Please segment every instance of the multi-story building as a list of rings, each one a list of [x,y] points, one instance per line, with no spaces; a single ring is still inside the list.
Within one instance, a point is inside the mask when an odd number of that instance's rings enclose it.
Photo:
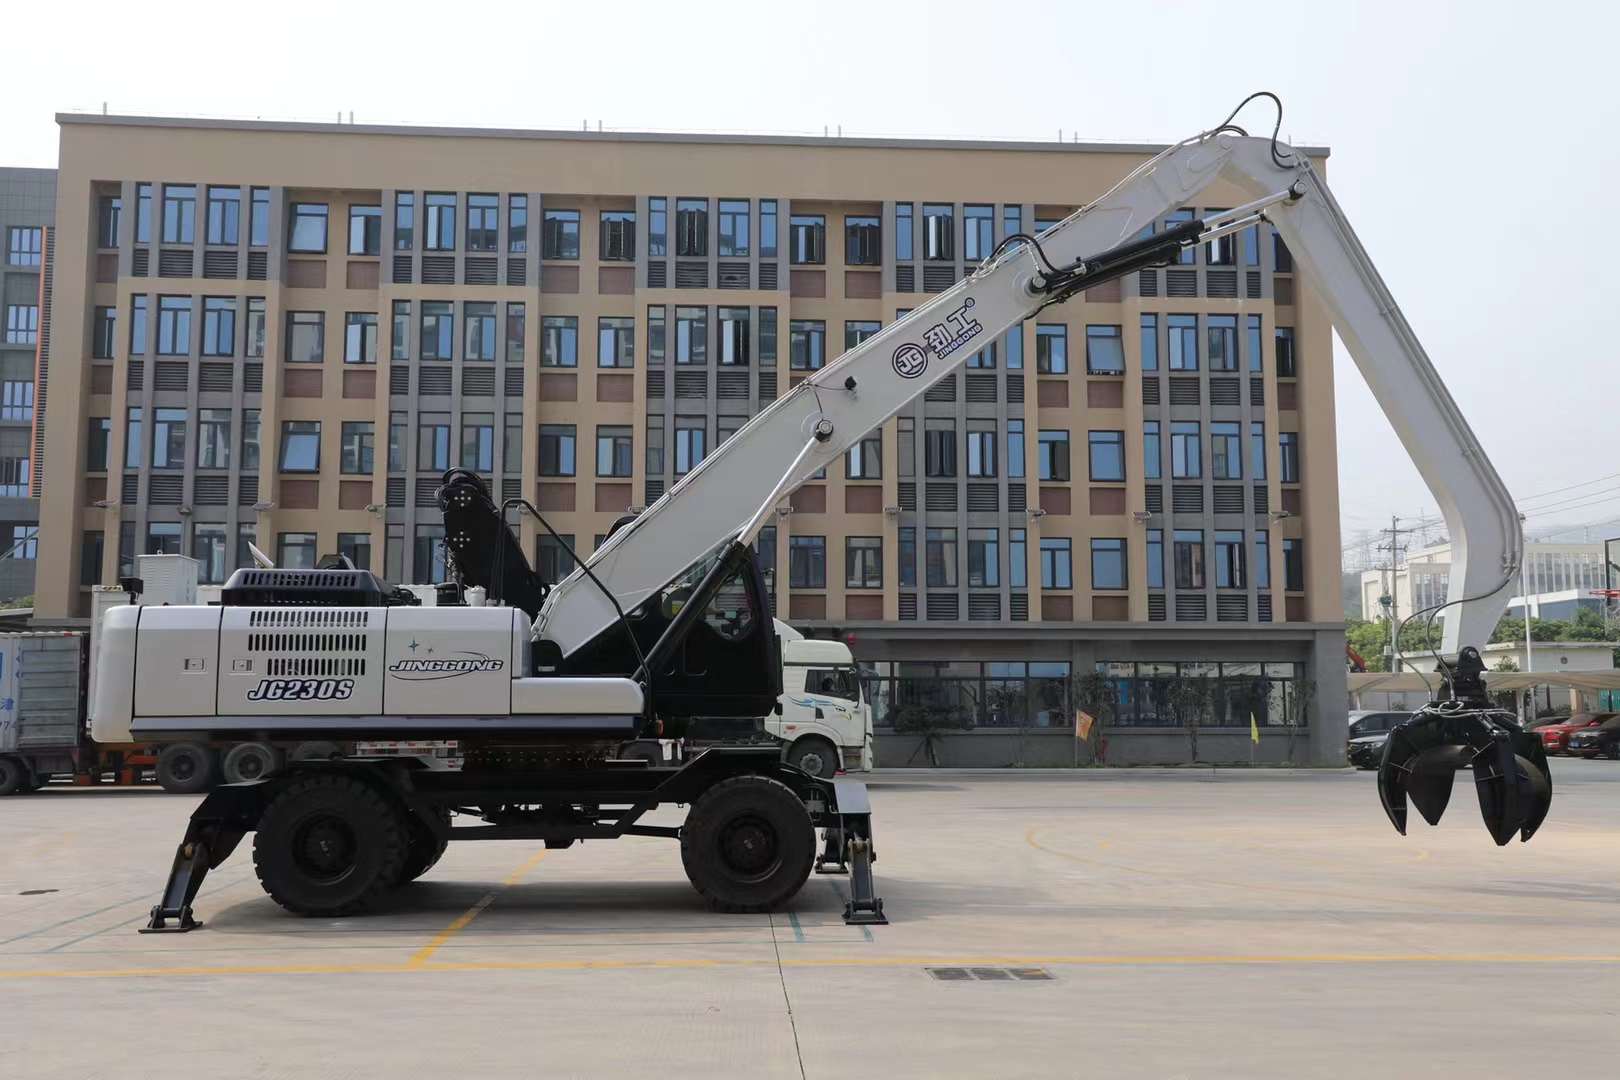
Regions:
[[[33,593],[38,546],[39,498],[38,450],[43,443],[42,412],[44,401],[41,349],[48,349],[49,236],[56,198],[54,169],[0,168],[0,237],[6,245],[0,265],[0,304],[4,318],[4,332],[0,339],[0,556],[0,604]]]
[[[59,370],[45,444],[52,468],[38,605],[45,614],[83,615],[91,583],[112,581],[139,551],[187,551],[215,582],[246,561],[247,540],[295,567],[337,550],[404,582],[441,579],[443,526],[432,496],[444,467],[463,464],[488,476],[498,494],[529,496],[583,558],[623,513],[653,502],[764,406],[853,344],[958,281],[1008,233],[1043,229],[1115,182],[1155,147],[490,131],[72,116],[62,116],[55,348]],[[1268,729],[1344,713],[1330,323],[1274,236],[1253,229],[1048,311],[995,342],[790,497],[760,540],[780,616],[814,632],[852,634],[885,726],[913,704],[980,731],[952,751],[959,760],[1071,760],[1069,678],[1096,671],[1118,681],[1113,759],[1184,756],[1167,687],[1195,675],[1220,688],[1202,714],[1246,758],[1251,715]],[[521,544],[548,574],[567,570],[568,554],[526,520]],[[1330,761],[1344,740],[1334,724],[1317,723],[1295,756]],[[1236,190],[1211,189],[1215,205],[1234,205]]]
[[[1607,605],[1600,592],[1620,581],[1620,575],[1605,576],[1605,546],[1602,542],[1582,543],[1529,542],[1524,549],[1525,569],[1522,583],[1517,580],[1505,614],[1522,619],[1526,603],[1525,590],[1529,590],[1528,605],[1533,619],[1569,620],[1583,607],[1602,615]],[[1389,597],[1399,617],[1446,602],[1451,571],[1451,544],[1443,543],[1412,552],[1403,564],[1392,570],[1387,567],[1361,572],[1362,608],[1370,619],[1389,614],[1383,598]]]

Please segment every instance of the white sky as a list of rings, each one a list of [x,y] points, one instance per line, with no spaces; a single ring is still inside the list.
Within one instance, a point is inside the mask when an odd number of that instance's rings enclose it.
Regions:
[[[1213,124],[1252,89],[1274,89],[1285,101],[1284,136],[1332,146],[1329,177],[1336,194],[1510,489],[1535,513],[1531,526],[1604,522],[1593,534],[1620,535],[1620,373],[1614,338],[1599,334],[1620,294],[1611,221],[1620,188],[1620,84],[1615,81],[1618,8],[1604,3],[1188,3],[682,3],[286,4],[226,5],[169,1],[160,5],[12,4],[6,13],[8,103],[0,111],[0,164],[55,165],[57,110],[253,117],[330,119],[352,110],[357,121],[532,127],[731,130],[866,134],[1055,138],[1059,129],[1093,139],[1169,141]],[[1434,504],[1342,350],[1336,360],[1343,520],[1347,535],[1429,511]],[[1259,102],[1245,118],[1252,129],[1271,122]]]

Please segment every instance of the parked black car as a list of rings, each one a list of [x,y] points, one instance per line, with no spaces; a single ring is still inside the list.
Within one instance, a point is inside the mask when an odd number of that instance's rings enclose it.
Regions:
[[[1368,770],[1377,768],[1380,762],[1389,731],[1396,725],[1408,719],[1412,713],[1404,711],[1362,711],[1349,713],[1347,753],[1348,763],[1359,769]]]
[[[1602,756],[1620,761],[1620,714],[1598,725],[1577,730],[1570,735],[1568,746],[1570,754],[1587,758]]]

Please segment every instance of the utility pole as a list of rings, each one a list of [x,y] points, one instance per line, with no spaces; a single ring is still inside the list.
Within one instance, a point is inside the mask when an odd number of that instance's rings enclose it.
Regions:
[[[1398,640],[1399,624],[1398,580],[1402,556],[1406,548],[1401,542],[1401,536],[1415,530],[1400,528],[1398,516],[1392,516],[1390,528],[1379,532],[1388,538],[1386,543],[1378,545],[1378,551],[1388,551],[1389,586],[1386,593],[1390,624],[1389,671],[1399,674],[1401,667],[1400,644]]]
[[[1521,544],[1522,551],[1520,572],[1521,580],[1521,594],[1524,622],[1526,653],[1526,672],[1534,672],[1533,649],[1533,642],[1531,630],[1531,621],[1528,564],[1530,560],[1530,552]],[[1526,516],[1520,514],[1521,528]]]

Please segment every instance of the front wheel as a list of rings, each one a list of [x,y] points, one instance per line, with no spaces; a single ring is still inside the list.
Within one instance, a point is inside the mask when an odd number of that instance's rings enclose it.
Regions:
[[[201,744],[182,742],[164,747],[156,762],[156,774],[159,785],[167,792],[179,794],[194,794],[206,791],[213,785],[217,766],[217,758],[213,750]]]
[[[796,894],[810,875],[816,847],[814,825],[802,800],[784,783],[764,776],[745,775],[724,780],[710,788],[692,807],[681,833],[682,862],[691,883],[713,909],[740,914],[772,910]]]
[[[14,758],[0,757],[0,797],[30,790],[29,773],[20,760]]]
[[[1605,756],[1612,760],[1620,760],[1620,742],[1615,742],[1604,749]]]
[[[362,913],[400,882],[409,842],[403,815],[395,804],[373,786],[351,776],[324,773],[287,781],[263,814],[255,839],[253,856],[256,872],[265,890],[278,904],[297,915],[331,917]]]
[[[829,741],[818,736],[806,736],[793,743],[789,749],[786,759],[788,763],[811,775],[827,779],[835,776],[839,763],[838,749]]]

